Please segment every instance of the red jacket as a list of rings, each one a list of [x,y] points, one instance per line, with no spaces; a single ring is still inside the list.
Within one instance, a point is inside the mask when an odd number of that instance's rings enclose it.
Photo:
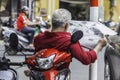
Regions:
[[[71,36],[71,34],[67,32],[47,32],[47,31],[44,33],[42,33],[38,35],[34,38],[34,44],[36,51],[37,51],[48,48],[55,48],[61,51],[65,51],[68,50],[68,46],[72,43],[70,42]],[[91,50],[92,51],[84,51],[84,50],[81,46],[79,42],[72,44],[69,48],[71,52],[72,56],[73,57],[74,57],[78,60],[82,62],[82,63],[87,65],[88,64],[92,63],[93,62],[97,59],[97,55],[96,55],[95,51]]]

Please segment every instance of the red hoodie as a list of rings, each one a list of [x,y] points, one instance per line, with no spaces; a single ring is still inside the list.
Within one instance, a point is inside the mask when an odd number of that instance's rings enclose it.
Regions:
[[[87,65],[88,64],[92,63],[93,62],[97,59],[97,55],[96,55],[95,51],[91,50],[92,51],[85,51],[81,46],[79,42],[77,42],[73,44],[69,47],[70,43],[71,45],[70,39],[71,41],[71,34],[68,32],[51,32],[45,31],[47,32],[41,33],[34,38],[34,44],[36,51],[37,51],[48,48],[53,48],[57,49],[61,51],[66,51],[68,50],[68,46],[71,52],[73,58],[74,57],[78,60],[82,62],[82,63]]]

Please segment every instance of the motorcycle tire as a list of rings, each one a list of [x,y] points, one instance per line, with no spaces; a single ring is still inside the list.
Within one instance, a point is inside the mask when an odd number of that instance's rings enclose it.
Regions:
[[[105,60],[105,61],[104,74],[104,80],[113,80],[112,77],[113,73],[112,75],[113,72],[112,71],[108,60]]]
[[[3,38],[1,26],[0,24],[0,40],[4,39]]]
[[[30,76],[29,79],[32,80],[36,80],[34,78]]]
[[[104,74],[104,80],[120,80],[120,63],[119,65],[120,60],[120,56],[116,54],[116,53],[113,49],[109,48],[107,48],[105,54],[105,61]]]

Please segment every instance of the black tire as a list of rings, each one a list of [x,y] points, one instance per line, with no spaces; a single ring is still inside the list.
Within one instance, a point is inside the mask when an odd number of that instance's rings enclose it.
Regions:
[[[4,39],[3,38],[2,31],[1,24],[0,26],[0,40]]]
[[[110,65],[108,60],[106,58],[105,62],[104,73],[104,80],[113,80],[112,77],[113,74],[112,73]]]
[[[29,79],[32,80],[36,80],[34,78],[30,76]]]
[[[106,50],[105,55],[105,61],[104,74],[104,80],[120,80],[120,56],[118,55],[117,54],[112,48],[108,47]],[[107,75],[107,73],[108,73],[108,74]]]

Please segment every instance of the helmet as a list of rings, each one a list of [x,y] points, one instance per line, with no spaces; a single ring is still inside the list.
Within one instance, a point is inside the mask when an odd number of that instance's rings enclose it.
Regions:
[[[26,6],[23,6],[22,8],[22,12],[24,12],[25,11],[30,9]]]

